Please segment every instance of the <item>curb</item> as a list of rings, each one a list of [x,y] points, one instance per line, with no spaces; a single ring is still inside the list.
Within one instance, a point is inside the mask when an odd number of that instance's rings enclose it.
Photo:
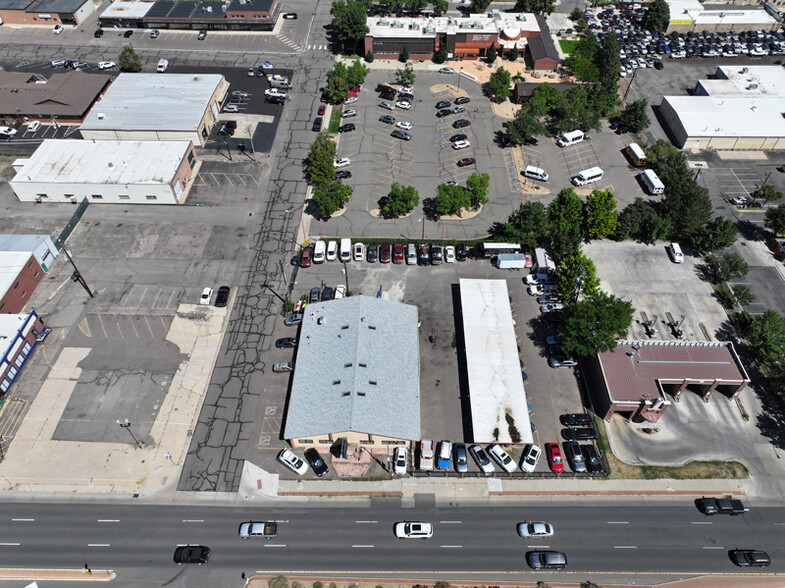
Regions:
[[[81,581],[104,582],[113,581],[116,577],[116,573],[112,570],[90,570],[89,574],[84,571],[84,568],[74,569],[41,569],[41,570],[17,568],[0,568],[0,580],[49,581]]]

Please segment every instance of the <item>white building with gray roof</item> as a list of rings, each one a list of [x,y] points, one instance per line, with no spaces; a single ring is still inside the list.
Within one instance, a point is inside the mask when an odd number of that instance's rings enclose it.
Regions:
[[[329,447],[337,438],[346,437],[349,445],[359,445],[368,450],[380,449],[386,452],[391,445],[402,445],[420,439],[420,382],[419,365],[418,310],[415,306],[363,295],[307,305],[300,332],[293,378],[283,436],[294,447]]]

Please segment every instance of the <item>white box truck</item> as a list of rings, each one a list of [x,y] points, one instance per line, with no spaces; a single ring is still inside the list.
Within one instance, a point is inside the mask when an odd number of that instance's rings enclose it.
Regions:
[[[496,257],[495,266],[499,269],[525,269],[526,265],[526,256],[522,254],[500,254]]]

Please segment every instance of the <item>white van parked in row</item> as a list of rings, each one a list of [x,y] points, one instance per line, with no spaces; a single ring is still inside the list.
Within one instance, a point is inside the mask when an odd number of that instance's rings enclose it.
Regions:
[[[601,180],[604,174],[603,170],[597,166],[580,172],[579,174],[572,178],[572,183],[576,186],[582,186],[587,184],[596,182]]]
[[[583,131],[579,130],[576,130],[562,134],[558,139],[557,143],[560,147],[564,147],[576,144],[584,140],[584,135]]]
[[[323,240],[318,240],[314,247],[313,260],[312,258],[313,263],[323,263],[325,260],[326,248],[326,244]]]
[[[340,252],[339,256],[341,262],[347,262],[351,261],[352,255],[352,246],[351,239],[347,238],[342,238],[340,244]]]

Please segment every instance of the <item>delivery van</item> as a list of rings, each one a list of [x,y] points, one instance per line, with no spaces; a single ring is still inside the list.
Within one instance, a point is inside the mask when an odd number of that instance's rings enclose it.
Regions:
[[[575,131],[568,132],[561,135],[557,141],[557,145],[564,147],[576,144],[584,140],[584,135],[583,131],[579,130],[573,130]]]
[[[532,166],[527,166],[524,171],[524,176],[534,179],[542,181],[548,181],[549,177],[548,173],[543,169]]]
[[[582,186],[587,184],[596,182],[601,180],[604,174],[603,170],[597,166],[580,172],[579,174],[572,178],[572,183],[576,186]]]
[[[342,238],[340,244],[340,252],[339,257],[341,262],[347,262],[351,261],[352,253],[352,248],[351,239],[347,238]]]
[[[168,67],[168,60],[163,58],[161,59],[160,59],[157,65],[157,72],[162,73],[166,71]]]

